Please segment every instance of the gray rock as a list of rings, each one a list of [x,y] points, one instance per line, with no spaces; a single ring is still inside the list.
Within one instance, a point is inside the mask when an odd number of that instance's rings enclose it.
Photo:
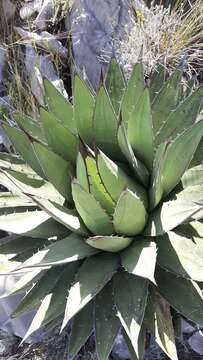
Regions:
[[[40,8],[38,15],[35,20],[34,23],[37,27],[38,28],[42,30],[46,29],[49,24],[51,23],[54,16],[54,12],[55,8],[54,0],[44,0],[41,7]]]
[[[0,356],[6,356],[10,354],[13,350],[17,348],[18,342],[18,338],[14,336],[10,335],[7,333],[1,330],[0,331]]]
[[[187,334],[187,335],[191,334],[195,331],[195,327],[191,325],[183,319],[181,321],[181,331],[183,334]]]
[[[128,348],[126,344],[122,335],[123,334],[118,334],[115,340],[115,342],[112,351],[112,359],[115,360],[126,360],[131,359],[131,357],[129,353]]]
[[[67,30],[71,29],[73,48],[73,54],[76,66],[81,72],[84,78],[87,78],[96,89],[98,87],[101,71],[106,69],[106,63],[111,59],[112,55],[116,56],[118,52],[114,46],[114,37],[121,37],[125,30],[126,25],[130,27],[132,20],[129,11],[129,6],[131,2],[127,0],[104,0],[101,7],[101,0],[75,0],[73,5],[70,20],[68,16],[66,23]],[[135,2],[138,6],[144,2],[137,0]]]
[[[6,16],[7,21],[11,19],[14,16],[16,9],[17,6],[14,0],[13,2],[9,0],[2,0],[2,5],[5,18]]]
[[[199,354],[203,356],[203,333],[201,331],[197,331],[188,339],[188,343],[192,350]]]

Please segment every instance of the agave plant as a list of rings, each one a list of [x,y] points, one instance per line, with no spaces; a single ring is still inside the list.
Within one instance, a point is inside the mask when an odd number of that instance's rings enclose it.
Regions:
[[[122,330],[133,359],[142,359],[145,347],[146,333],[151,333],[165,353],[173,360],[178,358],[175,345],[176,323],[180,315],[203,326],[203,297],[201,291],[203,279],[203,180],[202,149],[203,121],[198,116],[203,100],[203,86],[191,93],[189,88],[183,89],[181,84],[182,70],[178,69],[164,81],[162,68],[150,79],[150,86],[146,86],[142,64],[136,64],[130,79],[126,85],[116,61],[112,60],[96,94],[76,75],[73,81],[73,104],[64,99],[49,82],[45,79],[47,109],[40,108],[40,121],[16,113],[15,118],[18,127],[11,127],[5,122],[1,125],[20,156],[9,154],[0,154],[0,183],[9,190],[0,194],[0,228],[12,234],[5,239],[0,247],[0,253],[9,256],[8,267],[14,261],[15,267],[11,273],[21,274],[21,278],[6,296],[21,292],[26,293],[12,316],[15,317],[36,308],[36,314],[23,340],[41,327],[46,331],[61,323],[61,330],[73,318],[69,349],[70,356],[74,357],[94,330],[97,351],[99,360],[107,360],[118,332]]]

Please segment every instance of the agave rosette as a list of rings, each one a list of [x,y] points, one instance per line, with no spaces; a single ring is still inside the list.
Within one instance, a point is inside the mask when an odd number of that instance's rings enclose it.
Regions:
[[[32,118],[16,114],[15,118],[18,128],[3,124],[3,128],[20,157],[10,154],[0,154],[0,183],[9,190],[0,194],[0,229],[13,234],[5,239],[0,247],[0,253],[9,255],[10,261],[17,261],[15,273],[24,272],[14,289],[3,296],[25,291],[23,299],[13,314],[14,318],[36,308],[36,314],[27,332],[25,339],[39,328],[50,329],[61,323],[62,330],[73,317],[73,322],[69,348],[70,355],[74,357],[94,330],[98,359],[104,360],[108,358],[116,335],[122,330],[133,359],[141,359],[144,353],[146,332],[150,332],[164,351],[172,360],[177,358],[175,343],[175,321],[180,315],[203,326],[203,298],[201,290],[203,279],[203,182],[202,147],[203,123],[198,117],[203,101],[203,87],[191,92],[181,86],[182,69],[178,69],[164,81],[162,68],[154,75],[148,88],[144,80],[142,64],[137,64],[127,85],[116,62],[113,59],[96,95],[76,74],[73,83],[73,104],[64,99],[49,82],[45,79],[47,109],[40,109],[40,118],[38,122]]]

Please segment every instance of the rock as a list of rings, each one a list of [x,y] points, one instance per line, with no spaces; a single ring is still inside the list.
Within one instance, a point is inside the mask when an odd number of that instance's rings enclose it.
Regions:
[[[11,19],[14,15],[16,10],[17,5],[13,2],[9,0],[2,0],[2,5],[5,18],[6,16],[7,21]]]
[[[199,354],[203,356],[203,333],[201,331],[197,331],[188,339],[188,343],[192,350]]]
[[[68,55],[68,51],[65,47],[64,48],[60,42],[61,41],[56,40],[54,36],[48,32],[47,31],[43,31],[39,34],[25,30],[19,27],[14,27],[15,31],[21,36],[24,41],[29,43],[32,42],[49,52],[57,55],[65,60],[67,60]]]
[[[17,337],[10,335],[7,333],[1,330],[0,331],[0,356],[7,356],[14,351],[14,348],[16,351],[19,341],[19,340]]]
[[[113,360],[126,360],[131,359],[130,352],[129,354],[128,348],[121,333],[119,333],[116,338],[114,344],[111,355]]]
[[[34,23],[36,26],[38,28],[42,30],[46,29],[50,23],[51,23],[54,16],[54,12],[55,8],[54,0],[44,0],[42,5],[40,8],[39,13],[37,17],[34,22]]]
[[[183,319],[181,319],[181,331],[183,334],[187,334],[187,335],[191,334],[195,331],[195,327],[191,325]]]
[[[71,29],[72,38],[73,54],[76,65],[85,79],[85,76],[95,88],[97,88],[100,80],[101,70],[106,70],[106,63],[110,60],[113,55],[116,56],[116,52],[114,46],[114,37],[121,37],[125,30],[126,25],[130,26],[132,23],[132,19],[129,12],[129,7],[130,1],[122,0],[103,0],[102,5],[100,0],[75,0],[72,9],[70,19],[67,16],[66,25],[67,30]],[[134,2],[139,6],[144,2],[137,0]]]

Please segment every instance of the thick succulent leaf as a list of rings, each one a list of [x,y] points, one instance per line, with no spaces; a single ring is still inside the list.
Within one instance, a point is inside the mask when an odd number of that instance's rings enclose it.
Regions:
[[[113,58],[109,64],[105,81],[105,85],[108,93],[110,97],[111,101],[116,112],[118,114],[120,107],[122,98],[125,88],[125,82],[123,74],[119,65],[115,58]]]
[[[175,140],[171,142],[167,148],[163,166],[162,177],[162,183],[164,191],[165,196],[178,184],[185,171],[188,167],[193,157],[199,143],[203,134],[203,120],[198,122],[176,138]],[[174,169],[174,164],[176,165]]]
[[[120,160],[121,156],[121,152],[118,144],[117,137],[118,121],[108,95],[104,87],[102,86],[99,91],[96,98],[96,102],[94,112],[93,129],[94,127],[94,139],[96,146],[97,146],[108,155],[112,157],[113,159]]]
[[[14,195],[11,193],[7,192],[3,193],[4,192],[0,193],[0,214],[4,212],[6,213],[6,209],[8,208],[17,207],[29,207],[27,208],[33,207],[34,210],[36,207],[34,203],[33,205],[33,202],[27,198],[23,196]],[[0,178],[0,183],[1,181],[1,176]]]
[[[129,274],[126,272],[120,272],[115,275],[113,280],[114,282],[114,289],[115,303],[117,308],[118,314],[119,319],[121,323],[131,342],[133,349],[138,357],[138,339],[144,316],[145,308],[147,303],[148,291],[148,280]]]
[[[22,236],[7,236],[6,238],[2,238],[1,240],[0,249],[0,254],[17,254],[21,253],[26,250],[28,250],[46,245],[47,245],[48,241],[47,239],[36,238],[36,239],[30,237]]]
[[[64,98],[64,97],[48,79],[44,79],[44,85],[46,97],[46,101],[49,109],[64,126],[69,130],[74,133],[76,133],[76,126],[74,122],[73,115],[73,108],[70,102]]]
[[[127,189],[122,192],[116,205],[114,214],[113,219],[113,224],[115,229],[118,234],[125,235],[133,236],[141,233],[144,228],[147,221],[147,213],[145,208],[141,200],[137,197],[135,193]]]
[[[71,176],[73,176],[73,170],[71,164],[50,150],[48,148],[37,143],[35,143],[34,146],[35,152],[44,171],[46,175],[49,180],[60,193],[70,202],[72,201],[71,190]]]
[[[10,126],[4,124],[5,125],[2,125],[3,129],[10,140],[13,144],[18,153],[22,156],[22,157],[40,177],[44,177],[44,173],[41,167],[34,151],[32,143],[24,133],[20,130],[14,127],[10,127]]]
[[[73,358],[75,357],[81,348],[86,342],[88,338],[91,334],[93,330],[93,323],[94,325],[93,318],[94,304],[92,300],[91,302],[86,305],[74,318],[68,348],[70,357]]]
[[[106,156],[103,152],[99,151],[97,155],[97,164],[100,176],[105,187],[115,202],[117,202],[120,196],[122,191],[127,188],[136,194],[136,195],[143,203],[146,208],[147,206],[147,197],[144,188],[133,179],[126,175],[124,171],[115,163]]]
[[[176,347],[175,342],[175,337],[173,325],[172,318],[170,310],[170,304],[154,289],[156,288],[151,288],[150,294],[145,315],[144,321],[147,328],[149,332],[153,335],[155,339],[158,344],[168,357],[172,360],[178,360]]]
[[[156,240],[158,251],[157,263],[163,268],[179,276],[198,281],[203,281],[203,248],[197,245],[190,239],[179,235],[174,232],[168,232],[168,234],[160,237],[157,237]]]
[[[96,341],[96,345],[98,357],[99,360],[107,360],[110,353],[115,339],[117,335],[120,328],[120,322],[117,316],[114,300],[112,284],[111,282],[105,286],[96,297],[95,314],[95,319]]]
[[[203,248],[203,222],[197,221],[193,221],[191,222],[178,227],[175,232],[182,236],[186,237],[193,240],[196,244]]]
[[[145,89],[134,110],[128,122],[128,138],[131,145],[135,153],[146,165],[150,171],[152,168],[153,161],[154,155],[154,139],[152,121],[152,117],[150,101],[149,92],[148,88]]]
[[[30,335],[53,320],[58,318],[64,312],[65,308],[66,298],[68,291],[71,286],[74,276],[78,269],[79,265],[78,263],[73,263],[65,267],[64,271],[62,271],[61,276],[59,280],[51,291],[42,299],[41,304],[35,315],[31,324],[21,343],[25,341]]]
[[[165,121],[159,132],[156,137],[156,145],[160,144],[169,138],[172,140],[179,134],[181,133],[189,127],[194,123],[201,108],[203,100],[203,87],[199,87],[196,91],[176,108],[169,116]]]
[[[31,289],[33,285],[34,284],[39,280],[40,276],[41,276],[46,273],[47,269],[49,269],[49,267],[48,267],[43,269],[41,268],[35,269],[31,271],[28,271],[24,274],[23,272],[22,278],[21,276],[19,280],[17,280],[12,288],[6,290],[0,297],[0,299],[11,295],[23,293],[29,289]],[[20,274],[21,273],[17,273],[18,278]]]
[[[118,132],[118,141],[120,148],[122,152],[126,158],[130,166],[136,177],[143,185],[147,186],[149,178],[149,174],[147,169],[139,159],[137,159],[134,153],[130,143],[128,140],[126,131],[123,124],[122,121],[119,125]]]
[[[125,250],[121,253],[121,262],[123,267],[130,273],[137,276],[143,277],[150,280],[150,281],[155,282],[154,278],[155,266],[156,266],[157,248],[155,242],[143,239],[134,239],[134,240],[130,247]]]
[[[99,174],[96,162],[96,160],[91,156],[86,155],[85,160],[88,178],[90,190],[90,192],[100,204],[104,210],[105,209],[109,214],[112,214],[114,210],[115,204],[115,203],[107,191],[104,185],[103,184]]]
[[[40,178],[27,163],[26,163],[18,156],[11,154],[4,153],[0,153],[0,165],[1,169],[6,169],[13,170],[17,172],[22,173],[30,177],[32,176],[35,178],[41,179]]]
[[[53,218],[50,217],[46,220],[42,220],[39,224],[38,226],[27,232],[26,231],[26,236],[32,237],[35,238],[45,238],[52,239],[52,238],[56,240],[61,239],[65,237],[70,233],[67,228],[68,227],[65,227],[61,224],[53,219]]]
[[[157,149],[155,155],[153,167],[151,180],[150,197],[150,209],[152,209],[156,207],[160,201],[163,195],[162,175],[163,170],[163,166],[166,153],[167,144],[163,142]]]
[[[33,255],[30,259],[20,266],[20,269],[45,266],[62,265],[71,262],[86,258],[98,252],[99,251],[95,249],[86,244],[82,238],[75,234],[72,234],[67,237],[54,243]]]
[[[68,295],[66,307],[62,328],[63,329],[71,318],[77,314],[83,307],[87,305],[110,280],[115,272],[116,272],[119,264],[119,257],[114,254],[103,253],[91,257],[85,260],[78,272],[74,283],[71,288]]]
[[[63,196],[56,190],[52,184],[44,181],[44,180],[28,176],[22,173],[19,173],[12,170],[7,170],[0,174],[0,182],[5,186],[12,192],[16,193],[20,196],[24,195],[25,199],[27,195],[39,197],[43,199],[51,199],[57,203],[62,204],[65,200]],[[1,176],[4,175],[5,179]],[[29,201],[28,197],[27,198]]]
[[[86,163],[84,158],[81,152],[79,152],[77,157],[76,170],[76,177],[81,186],[87,191],[90,192],[90,185],[88,176],[87,172]]]
[[[48,144],[51,149],[57,154],[67,161],[71,161],[75,163],[78,150],[78,141],[77,137],[73,134],[66,128],[58,122],[54,115],[48,112],[41,108],[40,114],[40,118],[43,125],[44,133]]]
[[[137,63],[134,67],[132,73],[132,74],[127,84],[127,87],[123,97],[121,109],[122,111],[122,117],[127,129],[128,120],[129,121],[131,117],[134,113],[135,108],[138,101],[142,95],[145,87],[143,71],[143,66],[141,63]]]
[[[64,269],[60,267],[54,267],[53,269],[47,270],[45,274],[36,282],[29,292],[25,294],[25,295],[18,306],[12,314],[12,318],[14,318],[23,315],[23,314],[32,310],[36,308],[40,305],[42,299],[48,294],[49,294],[54,287],[61,276],[62,273]]]
[[[96,234],[103,235],[110,235],[114,232],[112,223],[109,216],[107,214],[93,196],[84,189],[77,181],[78,180],[73,180],[72,185],[72,193],[76,208],[79,214],[87,227],[93,234],[98,235]]]
[[[169,302],[171,306],[179,312],[188,319],[202,326],[203,322],[203,297],[200,289],[196,283],[192,281],[183,278],[177,277],[170,273],[166,271],[159,268],[156,274],[156,281],[158,286],[158,290],[165,299]]]
[[[198,165],[202,163],[203,161],[203,137],[202,137],[197,148],[192,160],[190,164],[190,167],[193,167]]]
[[[173,72],[173,73],[164,84],[160,92],[156,96],[152,105],[152,110],[153,124],[154,134],[156,135],[159,131],[165,120],[169,115],[172,110],[174,110],[177,104],[179,92],[180,82],[182,75],[182,71],[179,69]]]
[[[76,75],[74,81],[74,120],[76,124],[78,133],[85,143],[91,146],[93,142],[94,137],[93,132],[93,117],[95,101],[93,96],[90,91],[86,85],[80,77]]]
[[[0,215],[0,229],[4,231],[10,232],[16,234],[24,234],[36,228],[41,224],[50,218],[50,216],[43,211],[26,209],[26,208],[20,212],[16,212],[16,207],[15,209],[14,207],[12,212],[4,215]]]
[[[14,113],[12,116],[21,129],[23,130],[30,135],[35,139],[41,142],[46,144],[46,140],[41,127],[40,126],[39,122],[38,122],[34,120],[30,117],[23,114],[18,113]]]
[[[113,236],[94,236],[96,237],[91,237],[86,240],[87,244],[97,249],[104,250],[102,251],[116,252],[120,251],[124,249],[130,245],[133,240],[134,239],[129,237]]]
[[[191,186],[199,185],[203,184],[203,164],[196,166],[189,169],[185,172],[181,179],[182,186],[185,188]]]
[[[144,325],[144,323],[142,323],[138,339],[138,356],[137,356],[135,351],[129,338],[127,334],[124,329],[123,327],[122,331],[123,335],[129,351],[131,358],[129,359],[134,360],[136,360],[143,359],[145,350],[146,342],[146,329]]]
[[[78,216],[75,210],[69,209],[52,201],[51,201],[37,197],[32,197],[33,201],[43,210],[49,214],[51,216],[57,221],[59,222],[70,230],[78,234],[83,235],[88,235],[89,233],[87,229],[85,227],[81,220]]]
[[[151,103],[152,103],[157,95],[161,90],[162,86],[163,83],[164,85],[167,70],[164,66],[163,64],[158,64],[153,73],[150,80],[150,86],[149,91],[150,89],[150,95]]]
[[[158,236],[163,234],[171,230],[185,222],[189,222],[193,220],[191,219],[197,220],[201,218],[202,214],[202,206],[201,204],[203,195],[202,190],[202,186],[196,186],[192,187],[189,187],[179,193],[174,199],[164,202],[149,215],[148,222],[144,232],[145,235]]]

